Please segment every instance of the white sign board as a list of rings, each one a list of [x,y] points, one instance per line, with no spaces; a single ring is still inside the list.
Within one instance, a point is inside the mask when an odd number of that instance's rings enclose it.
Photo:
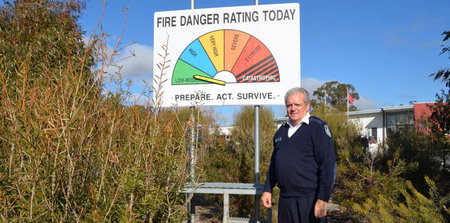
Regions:
[[[154,67],[153,84],[155,92],[164,92],[160,98],[162,106],[223,105],[284,105],[284,94],[290,88],[300,86],[300,37],[299,6],[296,2],[292,4],[282,4],[230,7],[158,12],[154,13]],[[166,55],[163,47],[167,42],[168,48],[168,62],[162,76],[157,64],[162,63],[164,59],[159,55]]]

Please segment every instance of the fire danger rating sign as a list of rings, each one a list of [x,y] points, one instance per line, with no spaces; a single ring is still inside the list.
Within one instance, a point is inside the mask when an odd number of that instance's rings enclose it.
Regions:
[[[224,105],[284,105],[284,94],[290,88],[300,86],[300,39],[299,4],[284,4],[249,6],[156,12],[154,16],[154,84],[155,92],[164,92],[159,95],[163,106]],[[157,67],[157,63],[162,63],[163,58],[159,56],[166,53],[161,46],[167,44],[168,58],[166,62],[166,67],[163,73]]]

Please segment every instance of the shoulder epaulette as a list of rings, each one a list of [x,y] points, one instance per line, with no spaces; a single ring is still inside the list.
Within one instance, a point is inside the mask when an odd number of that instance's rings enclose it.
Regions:
[[[326,122],[319,118],[315,116],[310,116],[310,121],[311,121],[321,124],[326,124]]]

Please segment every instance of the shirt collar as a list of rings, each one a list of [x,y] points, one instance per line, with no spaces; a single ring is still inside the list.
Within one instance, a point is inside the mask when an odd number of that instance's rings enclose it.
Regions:
[[[291,120],[289,119],[288,118],[287,123],[291,128],[300,126],[304,123],[309,125],[309,122],[310,114],[308,111],[307,113],[302,119],[296,126],[293,126]]]

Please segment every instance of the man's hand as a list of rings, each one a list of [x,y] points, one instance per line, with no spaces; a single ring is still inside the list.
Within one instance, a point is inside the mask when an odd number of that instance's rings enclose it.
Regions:
[[[264,192],[261,197],[261,200],[263,204],[266,208],[271,208],[272,204],[271,197],[272,199],[271,193],[267,192]]]
[[[315,217],[319,219],[326,216],[327,214],[327,202],[326,202],[322,200],[318,199],[316,202],[314,210],[314,213]]]

